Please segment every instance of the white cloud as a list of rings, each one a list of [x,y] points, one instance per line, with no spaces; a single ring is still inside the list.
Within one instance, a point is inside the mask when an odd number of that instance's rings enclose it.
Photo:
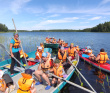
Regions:
[[[101,19],[101,16],[97,16],[99,17],[94,17],[88,20],[96,20]]]
[[[58,14],[54,14],[49,16],[47,17],[57,17],[61,15]]]
[[[27,3],[31,1],[32,0],[14,0],[13,2],[12,0],[11,6],[11,10],[14,14],[18,14],[18,13],[23,6]]]

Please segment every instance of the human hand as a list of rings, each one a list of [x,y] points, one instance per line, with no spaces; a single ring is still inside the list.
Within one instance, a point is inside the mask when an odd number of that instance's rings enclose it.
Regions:
[[[11,53],[11,57],[14,57],[13,53]]]

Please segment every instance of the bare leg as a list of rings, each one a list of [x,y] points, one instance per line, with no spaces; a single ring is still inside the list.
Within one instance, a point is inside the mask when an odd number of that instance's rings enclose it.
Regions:
[[[52,84],[55,84],[56,80],[54,77],[52,80]]]
[[[34,89],[31,89],[31,93],[37,93],[37,92],[36,88],[32,88]]]
[[[43,82],[42,81],[40,76],[43,74],[42,70],[39,70],[35,71],[35,74],[39,81],[39,82]]]
[[[50,85],[50,81],[48,77],[44,72],[42,75],[42,76],[44,80],[49,84],[47,85]]]
[[[61,82],[60,78],[59,80],[58,78],[58,84]]]

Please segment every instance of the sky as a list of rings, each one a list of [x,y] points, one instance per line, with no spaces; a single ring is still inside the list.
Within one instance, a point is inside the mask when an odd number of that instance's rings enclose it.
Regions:
[[[88,28],[94,27],[100,23],[102,23],[110,21],[110,0],[0,0],[0,23],[5,24],[8,28],[9,29],[14,29],[14,26],[12,20],[13,17],[17,30],[39,30],[58,29],[72,29],[76,30]]]

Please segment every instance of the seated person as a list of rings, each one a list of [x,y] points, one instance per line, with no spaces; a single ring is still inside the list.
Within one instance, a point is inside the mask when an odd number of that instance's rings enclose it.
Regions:
[[[42,48],[43,47],[39,46],[35,54],[36,55],[35,60],[35,61],[38,60],[41,62],[42,52]]]
[[[75,45],[76,52],[78,53],[79,51],[80,50],[78,45]]]
[[[56,59],[58,59],[62,61],[62,63],[66,62],[67,58],[67,53],[64,49],[64,47],[61,47],[59,51],[58,52],[57,57],[56,55]]]
[[[40,43],[40,45],[42,48],[42,54],[44,51],[44,44],[42,43]]]
[[[18,88],[17,93],[36,93],[36,88],[34,87],[35,81],[32,77],[32,73],[36,70],[27,69],[26,68],[25,73],[21,73],[22,77],[18,80],[19,90]]]
[[[55,38],[53,37],[52,43],[55,44],[57,43]]]
[[[26,53],[23,53],[23,51],[21,50],[19,51],[20,52],[20,58],[22,61],[25,67],[26,66],[26,61],[25,61],[25,58],[28,59],[29,58],[28,55]],[[23,54],[25,54],[23,55]],[[24,58],[24,57],[26,57]],[[25,55],[25,56],[24,56]]]
[[[51,58],[51,53],[49,57],[48,54],[44,52],[42,54],[42,60],[38,67],[38,70],[35,71],[35,74],[39,81],[34,85],[44,84],[43,83],[41,79],[41,75],[42,77],[48,84],[46,88],[44,89],[47,90],[51,88],[51,86],[50,81],[48,75],[49,69],[50,71],[53,67],[53,64]]]
[[[107,53],[108,52],[104,52],[106,51],[102,48],[101,50],[100,48],[100,53],[96,56],[98,57],[93,56],[95,57],[91,59],[95,59],[95,61],[98,61],[96,62],[103,64],[104,62],[105,64],[107,60],[109,60]]]
[[[57,42],[57,43],[61,44],[61,40],[60,38]]]
[[[90,56],[93,56],[91,47],[89,46],[87,46],[87,49],[83,52],[86,54]]]
[[[46,43],[49,43],[49,38],[47,36],[45,40],[46,40]]]
[[[54,74],[57,76],[62,78],[63,76],[64,74],[65,76],[65,72],[62,64],[61,64],[59,59],[56,59],[54,63],[53,70]],[[56,84],[58,83],[58,84],[62,81],[60,79],[53,77],[52,78],[52,86],[56,87]],[[57,81],[58,81],[58,82],[57,82]]]
[[[74,59],[76,50],[73,43],[71,43],[69,48],[68,49],[68,56],[69,60],[73,60]]]
[[[15,88],[15,86],[12,79],[9,75],[10,74],[4,74],[4,73],[1,69],[0,72],[0,93],[3,93],[1,92],[6,93],[12,92]]]

